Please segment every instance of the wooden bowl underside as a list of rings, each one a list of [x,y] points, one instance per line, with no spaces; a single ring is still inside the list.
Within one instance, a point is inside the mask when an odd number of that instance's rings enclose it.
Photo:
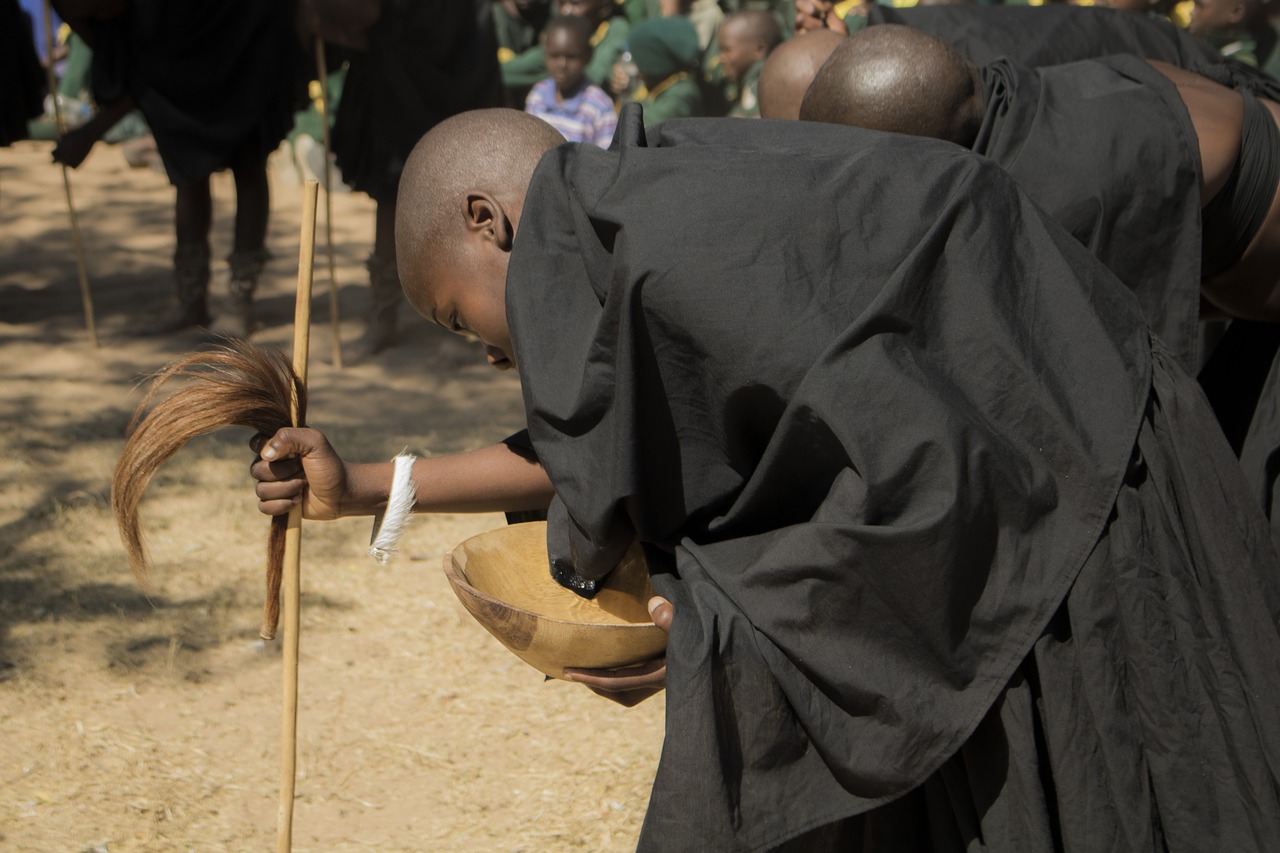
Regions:
[[[445,557],[445,573],[456,595],[469,613],[512,652],[547,675],[561,679],[565,667],[612,669],[637,664],[661,656],[666,646],[666,634],[654,625],[647,611],[647,602],[653,593],[642,551],[635,544],[593,599],[584,599],[555,582],[548,568],[545,522],[510,525],[466,540]]]

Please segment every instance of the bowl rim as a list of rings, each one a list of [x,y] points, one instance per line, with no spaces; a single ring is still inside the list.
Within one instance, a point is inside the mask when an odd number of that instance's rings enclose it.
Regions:
[[[539,620],[572,626],[590,626],[628,630],[644,630],[648,629],[661,630],[653,621],[645,622],[607,623],[574,621],[558,617],[543,615],[514,604],[500,600],[480,590],[470,583],[469,579],[458,566],[454,558],[456,550],[466,544],[465,540],[444,556],[444,570],[449,583],[460,585],[476,597],[499,606],[530,616]]]

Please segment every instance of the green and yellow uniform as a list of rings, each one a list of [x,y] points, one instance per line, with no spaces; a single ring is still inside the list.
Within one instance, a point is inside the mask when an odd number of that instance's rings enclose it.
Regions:
[[[760,114],[758,92],[758,83],[760,74],[765,62],[763,58],[754,63],[744,74],[737,86],[738,93],[736,98],[730,106],[728,113],[729,117],[748,118],[758,118]]]
[[[650,91],[642,90],[636,93],[636,100],[643,106],[645,127],[670,119],[699,116],[703,115],[703,102],[701,92],[696,82],[688,72],[680,72],[665,79]]]

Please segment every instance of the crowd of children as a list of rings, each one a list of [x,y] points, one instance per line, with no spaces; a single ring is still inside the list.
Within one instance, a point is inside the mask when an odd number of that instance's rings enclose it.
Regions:
[[[647,125],[682,117],[705,116],[758,117],[759,113],[756,81],[765,58],[794,28],[791,2],[729,2],[674,0],[663,2],[596,0],[565,2],[503,0],[492,8],[508,104],[538,115],[559,114],[557,126],[570,141],[589,141],[607,145],[608,140],[566,128],[572,124],[594,128],[598,123],[593,117],[603,94],[616,110],[629,101],[643,104]],[[561,55],[565,47],[586,58],[581,76],[585,83],[548,82],[554,76],[548,26],[558,18],[581,17],[586,23],[556,46]],[[567,114],[581,111],[581,118],[566,122]],[[575,87],[592,92],[585,101]]]

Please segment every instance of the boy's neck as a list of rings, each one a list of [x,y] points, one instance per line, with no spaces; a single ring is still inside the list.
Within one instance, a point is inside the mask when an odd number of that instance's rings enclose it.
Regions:
[[[557,83],[554,88],[557,102],[562,102],[571,99],[581,92],[587,83],[586,79],[582,78],[571,87],[563,91]]]

